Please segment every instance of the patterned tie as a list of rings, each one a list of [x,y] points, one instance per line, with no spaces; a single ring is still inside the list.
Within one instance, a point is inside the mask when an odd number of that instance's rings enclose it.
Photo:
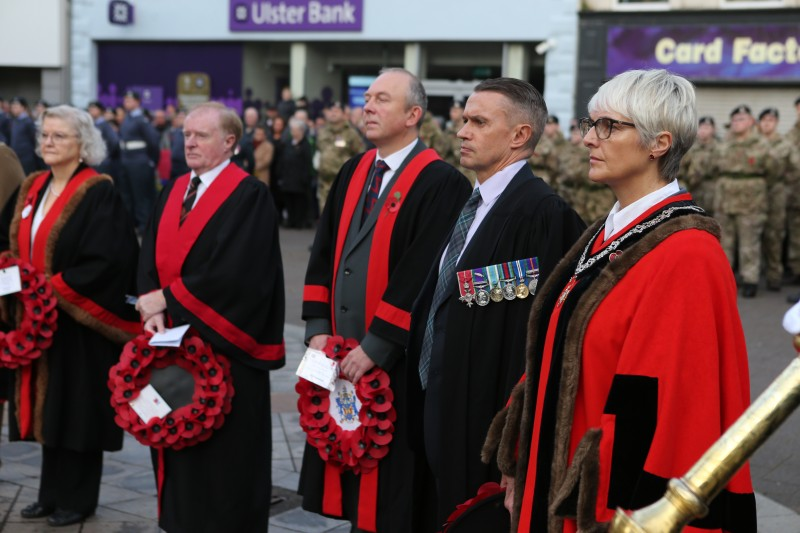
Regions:
[[[384,173],[390,169],[386,162],[382,160],[377,160],[375,163],[372,180],[365,199],[364,207],[362,213],[361,224],[363,224],[377,201],[379,196]]]
[[[194,204],[197,193],[198,188],[201,181],[199,177],[195,175],[192,179],[188,188],[185,200],[184,201],[182,207],[180,219],[181,226],[186,217],[191,210]]]
[[[474,220],[481,198],[478,187],[476,188],[463,208],[454,228],[453,233],[449,242],[436,285],[423,339],[419,364],[419,373],[423,389],[427,388],[428,377],[433,339],[433,330],[436,312],[447,297],[452,286],[452,279],[457,261],[464,247],[468,231]]]

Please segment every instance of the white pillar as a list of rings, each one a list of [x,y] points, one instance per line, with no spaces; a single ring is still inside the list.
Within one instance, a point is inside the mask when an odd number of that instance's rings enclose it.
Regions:
[[[290,49],[290,88],[294,99],[306,93],[306,80],[308,57],[308,49],[306,43],[292,43]]]
[[[524,45],[516,43],[504,43],[503,47],[502,70],[502,76],[520,79],[527,81],[528,75],[528,62],[527,51]]]
[[[424,52],[421,43],[408,43],[405,45],[404,56],[404,68],[416,76],[421,79],[425,77]]]

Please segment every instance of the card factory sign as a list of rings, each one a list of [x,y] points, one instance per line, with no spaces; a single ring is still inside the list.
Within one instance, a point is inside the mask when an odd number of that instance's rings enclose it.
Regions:
[[[230,31],[361,31],[363,16],[363,0],[230,0]]]
[[[800,30],[796,24],[788,25],[774,24],[770,25],[652,26],[645,27],[615,26],[610,27],[607,36],[607,51],[606,74],[610,77],[629,69],[664,68],[692,79],[715,80],[800,80]]]

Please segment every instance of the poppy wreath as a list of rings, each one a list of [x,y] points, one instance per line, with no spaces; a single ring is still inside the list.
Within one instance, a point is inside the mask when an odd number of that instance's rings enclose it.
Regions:
[[[344,430],[329,412],[331,403],[329,390],[300,378],[295,388],[299,395],[298,406],[301,427],[307,433],[307,442],[316,448],[323,461],[338,467],[340,471],[351,470],[357,474],[368,473],[377,467],[379,460],[386,456],[393,436],[396,413],[392,403],[394,398],[388,373],[376,366],[353,385],[361,405],[358,415],[360,426],[352,430]],[[323,351],[330,358],[340,363],[347,354],[359,345],[357,341],[335,336],[329,339]]]
[[[44,273],[39,271],[29,263],[5,253],[0,256],[0,270],[15,266],[19,267],[22,289],[15,294],[21,307],[21,317],[17,328],[8,332],[0,332],[0,367],[15,369],[29,364],[41,356],[44,351],[52,345],[53,335],[57,328],[58,311],[56,308],[57,300],[52,287]]]
[[[187,334],[178,348],[153,347],[149,345],[150,334],[141,334],[125,345],[119,362],[110,369],[108,385],[112,393],[111,404],[116,413],[115,421],[121,428],[130,433],[142,444],[155,448],[169,448],[177,450],[208,440],[214,431],[223,425],[225,417],[231,410],[231,402],[234,392],[230,376],[230,367],[227,359],[214,353],[209,345],[195,335]],[[163,417],[154,417],[144,422],[133,409],[130,404],[150,382],[151,370],[165,368],[175,364],[193,376],[195,385],[191,403],[177,408]]]

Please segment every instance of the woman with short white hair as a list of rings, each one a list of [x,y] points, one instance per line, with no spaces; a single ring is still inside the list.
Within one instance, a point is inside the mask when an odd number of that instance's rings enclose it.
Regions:
[[[125,303],[125,294],[134,294],[138,246],[131,218],[120,201],[110,176],[100,175],[90,167],[103,161],[106,147],[88,112],[65,105],[44,109],[38,124],[37,152],[50,169],[27,177],[0,217],[0,250],[7,250],[45,276],[47,282],[36,291],[41,295],[45,318],[16,312],[16,297],[5,297],[6,316],[19,318],[5,329],[24,333],[32,320],[56,320],[47,327],[53,342],[14,372],[14,393],[10,395],[9,440],[37,440],[43,447],[40,485],[37,500],[21,510],[23,518],[47,518],[49,526],[64,526],[77,523],[93,513],[97,505],[102,471],[103,452],[122,449],[122,431],[115,423],[107,385],[109,369],[117,361],[122,344],[141,330],[135,310]],[[48,310],[55,304],[55,318]]]
[[[749,404],[749,381],[746,349],[737,307],[735,280],[719,242],[719,228],[677,183],[680,160],[693,143],[697,125],[694,89],[687,80],[663,70],[622,73],[602,86],[589,103],[589,117],[579,120],[590,163],[589,180],[609,186],[618,200],[607,217],[591,226],[551,275],[534,304],[529,324],[526,378],[514,391],[510,408],[495,419],[485,451],[489,455],[496,447],[514,530],[522,532],[600,531],[618,507],[638,510],[662,497],[670,478],[682,476]],[[715,500],[707,517],[692,523],[686,531],[756,532],[755,503],[748,468],[743,468]]]

